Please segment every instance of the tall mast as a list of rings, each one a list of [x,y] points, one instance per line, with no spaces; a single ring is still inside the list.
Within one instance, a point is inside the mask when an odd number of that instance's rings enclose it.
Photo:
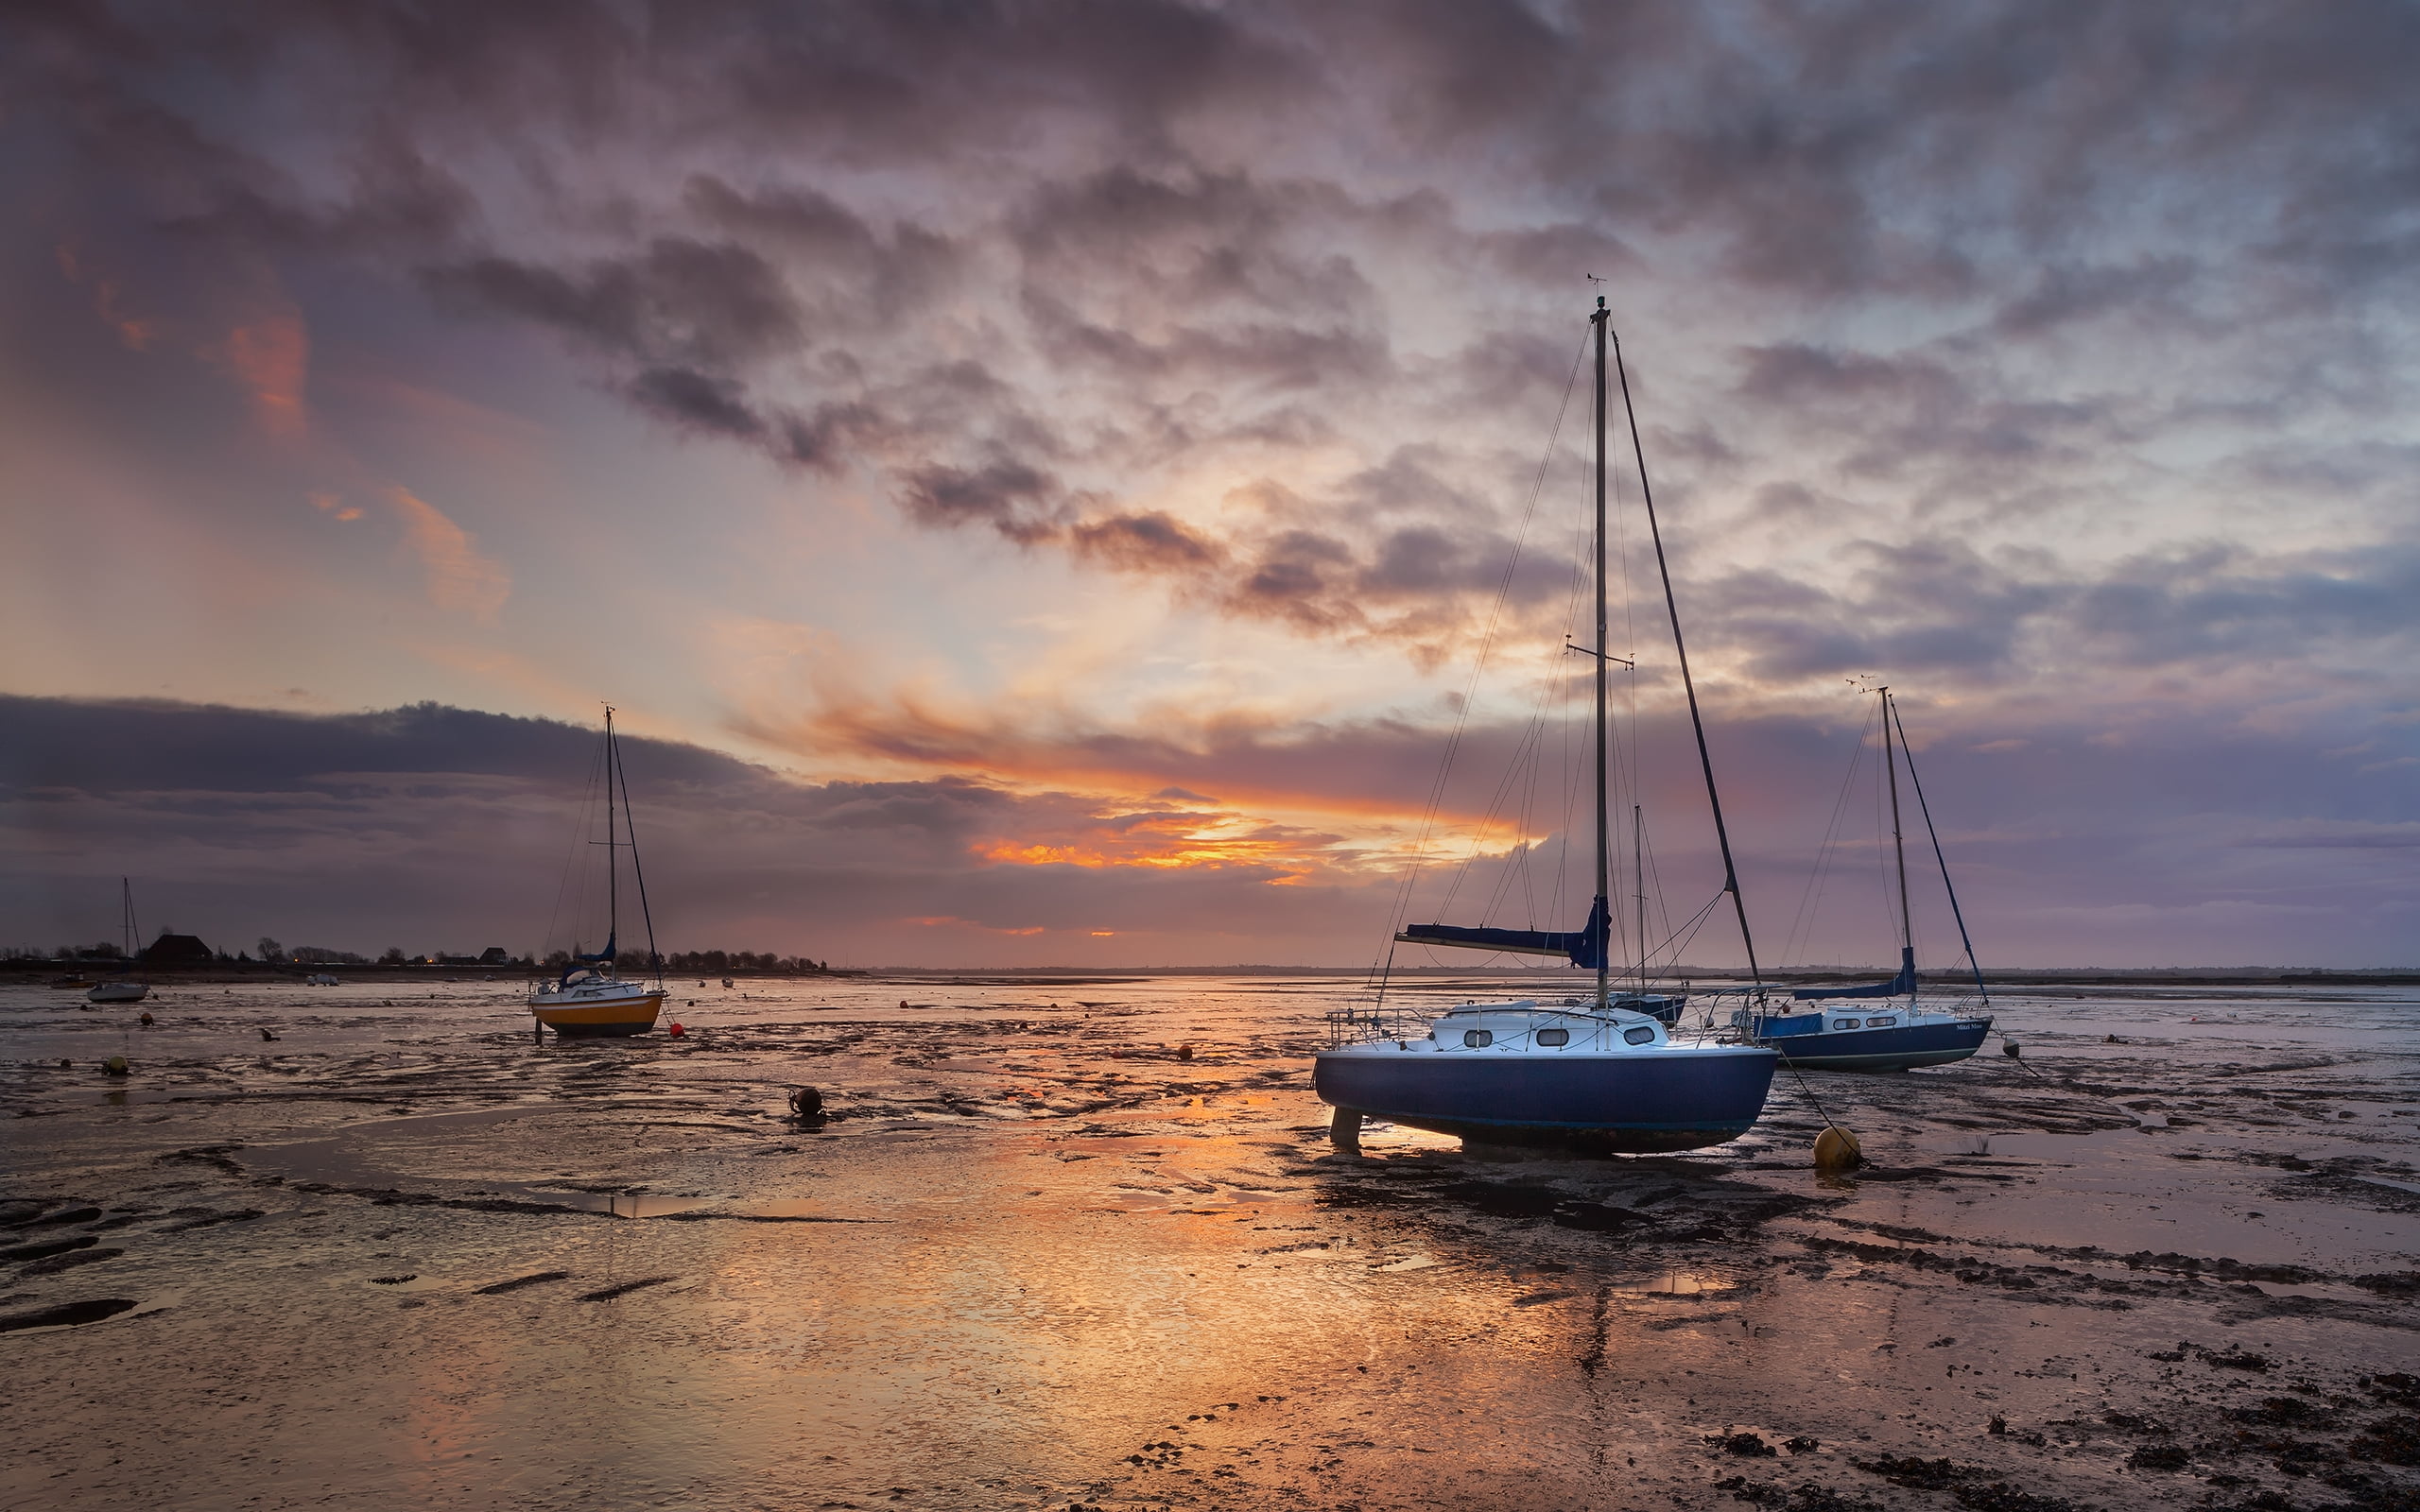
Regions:
[[[1640,993],[1644,996],[1647,990],[1649,976],[1649,943],[1647,930],[1647,897],[1644,885],[1643,831],[1643,810],[1641,805],[1634,802],[1634,866],[1639,960],[1638,981]],[[1634,782],[1635,785],[1636,775],[1634,769]]]
[[[609,867],[609,944],[617,940],[618,902],[616,851],[616,833],[614,821],[614,740],[613,727],[613,707],[605,706],[606,782]]]
[[[1903,949],[1910,954],[1902,959],[1911,959],[1913,942],[1899,801],[1892,738],[1893,711],[1889,689],[1886,684],[1880,690],[1886,768],[1889,778],[1893,835],[1896,862]],[[1910,1008],[1914,1004],[1914,985],[1911,979],[1910,986]]]
[[[1683,679],[1725,873],[1724,890],[1732,896],[1749,965],[1751,990],[1760,984],[1760,972],[1729,842],[1699,705],[1683,638],[1675,598],[1653,504],[1634,413],[1616,336],[1613,351],[1641,483],[1641,490],[1674,639],[1678,663]]]
[[[125,941],[125,954],[130,960],[135,954],[135,940],[138,934],[130,893],[130,879],[122,875],[122,935]]]
[[[1605,1012],[1610,1001],[1610,858],[1607,783],[1608,650],[1606,464],[1608,399],[1606,358],[1609,314],[1601,295],[1592,315],[1595,348],[1595,628],[1594,686],[1595,707],[1595,905],[1591,917],[1592,928],[1601,919],[1604,929],[1597,947],[1597,1010]]]

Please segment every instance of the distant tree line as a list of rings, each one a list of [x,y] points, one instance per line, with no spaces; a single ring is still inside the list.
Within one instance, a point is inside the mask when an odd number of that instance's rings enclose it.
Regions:
[[[423,965],[516,967],[533,964],[528,958],[513,958],[500,947],[491,947],[477,957],[442,953],[408,954],[400,946],[389,946],[374,960],[358,953],[309,945],[288,947],[266,935],[254,943],[258,954],[214,952],[207,957],[219,963],[317,966],[337,965],[395,968]],[[664,971],[716,974],[737,971],[782,974],[807,974],[830,971],[829,961],[769,952],[708,950],[664,954],[659,963]],[[26,946],[0,948],[0,961],[114,962],[127,959],[119,944],[105,941],[90,946],[63,945],[51,952]],[[648,970],[643,952],[624,952],[616,964],[624,970]],[[544,966],[560,971],[574,963],[571,954],[559,949],[544,958]]]
[[[735,970],[793,975],[829,971],[829,963],[803,956],[785,956],[775,953],[709,951],[666,954],[660,958],[663,970],[714,974]],[[647,960],[643,953],[630,952],[621,954],[616,965],[625,970],[645,969]],[[545,957],[544,963],[549,969],[562,970],[574,963],[570,953],[559,950]]]

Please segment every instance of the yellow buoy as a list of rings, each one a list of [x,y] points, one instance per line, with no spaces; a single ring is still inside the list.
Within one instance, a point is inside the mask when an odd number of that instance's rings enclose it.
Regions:
[[[1862,1163],[1861,1148],[1855,1136],[1836,1125],[1827,1125],[1816,1140],[1814,1146],[1814,1160],[1817,1170],[1833,1171],[1852,1169]]]

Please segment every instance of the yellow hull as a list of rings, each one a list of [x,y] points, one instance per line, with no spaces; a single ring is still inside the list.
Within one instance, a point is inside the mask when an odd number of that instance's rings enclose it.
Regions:
[[[532,1012],[539,1023],[564,1035],[637,1035],[653,1028],[666,994],[659,990],[635,997],[599,1004],[552,1005],[542,1000],[531,1003]]]

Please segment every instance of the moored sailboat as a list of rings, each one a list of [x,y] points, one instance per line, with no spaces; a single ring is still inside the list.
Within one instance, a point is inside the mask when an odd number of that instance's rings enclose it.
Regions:
[[[1883,756],[1890,802],[1891,840],[1895,865],[1899,963],[1898,974],[1882,983],[1795,990],[1793,1000],[1826,1005],[1789,1014],[1774,1014],[1758,1007],[1735,1010],[1731,1023],[1746,1041],[1773,1047],[1799,1067],[1832,1070],[1897,1071],[1958,1061],[1973,1055],[1993,1028],[1991,1015],[1921,1009],[1897,774],[1903,761],[1919,802],[1981,1004],[1988,1010],[1990,994],[1977,965],[1937,833],[1932,825],[1891,690],[1877,688]]]
[[[601,842],[607,852],[607,939],[601,951],[583,954],[575,948],[559,976],[540,983],[528,1001],[540,1039],[548,1027],[563,1038],[635,1036],[652,1029],[666,997],[634,832],[631,824],[627,785],[610,706],[606,709],[603,757],[606,839]],[[648,968],[654,975],[653,985],[623,978],[618,971],[619,855],[629,851],[648,937]],[[620,824],[616,825],[617,791]]]
[[[1531,1000],[1463,1005],[1437,1017],[1421,1036],[1388,1031],[1380,1014],[1344,1018],[1365,1037],[1333,1045],[1315,1057],[1314,1089],[1333,1108],[1332,1137],[1340,1147],[1356,1148],[1362,1122],[1374,1117],[1480,1143],[1548,1146],[1599,1154],[1676,1151],[1721,1143],[1749,1130],[1761,1113],[1778,1058],[1768,1047],[1735,1043],[1685,1043],[1673,1040],[1668,1022],[1681,1011],[1675,996],[1646,991],[1616,993],[1612,975],[1608,793],[1608,713],[1606,472],[1609,315],[1601,297],[1591,316],[1595,354],[1594,719],[1595,899],[1587,922],[1577,933],[1412,924],[1396,935],[1398,941],[1562,958],[1596,972],[1595,992],[1587,1002],[1547,1006]],[[1746,934],[1746,920],[1667,571],[1665,593],[1724,862],[1725,881]]]

